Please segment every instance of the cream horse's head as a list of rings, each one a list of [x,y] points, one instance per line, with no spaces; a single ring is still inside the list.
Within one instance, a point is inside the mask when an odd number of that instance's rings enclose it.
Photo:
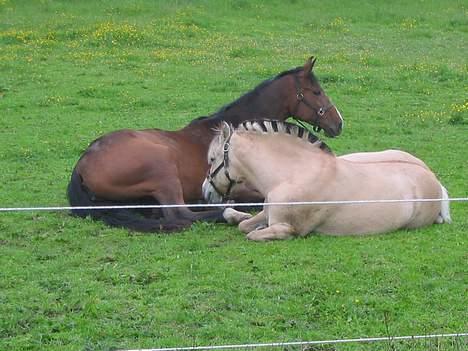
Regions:
[[[249,202],[254,202],[261,201],[263,198],[261,194],[249,184],[242,179],[230,165],[229,156],[230,144],[234,131],[233,127],[224,121],[218,130],[217,135],[213,138],[208,151],[208,163],[210,167],[206,178],[202,186],[202,190],[205,200],[211,203],[221,203],[227,200],[231,200],[235,201],[239,199]]]

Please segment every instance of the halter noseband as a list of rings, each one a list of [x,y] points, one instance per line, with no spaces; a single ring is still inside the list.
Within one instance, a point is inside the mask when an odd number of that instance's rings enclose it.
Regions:
[[[334,105],[330,104],[326,106],[322,106],[317,109],[307,100],[306,100],[303,92],[303,88],[301,88],[298,76],[294,74],[294,79],[295,83],[297,103],[292,116],[295,116],[301,102],[305,105],[311,109],[316,113],[316,117],[312,123],[314,125],[313,130],[318,133],[322,128],[318,124],[321,118],[325,116],[326,114]]]
[[[228,169],[229,163],[228,153],[229,153],[231,134],[226,141],[223,146],[223,163],[219,164],[213,172],[208,174],[207,179],[209,183],[218,194],[222,197],[223,201],[227,200],[234,185],[240,183],[239,181],[233,180],[230,176]],[[229,182],[227,190],[224,194],[218,189],[214,183],[213,179],[224,167],[224,174],[226,178],[227,178]]]

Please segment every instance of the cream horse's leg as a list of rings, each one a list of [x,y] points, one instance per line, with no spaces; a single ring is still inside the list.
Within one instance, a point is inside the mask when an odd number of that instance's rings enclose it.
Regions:
[[[241,212],[231,208],[226,208],[223,213],[224,219],[230,224],[239,224],[239,230],[244,233],[248,233],[260,227],[265,227],[267,224],[267,218],[264,210],[263,210],[254,216],[248,213]]]
[[[276,240],[280,240],[287,239],[294,236],[295,232],[294,227],[287,223],[276,223],[266,228],[258,230],[254,230],[250,232],[247,236],[248,239],[257,241]]]
[[[247,219],[239,223],[239,230],[244,233],[249,233],[255,230],[260,227],[265,227],[267,224],[267,217],[264,209],[261,212],[249,219]]]
[[[241,222],[249,219],[252,218],[252,215],[248,213],[238,211],[232,208],[226,208],[223,213],[223,216],[227,223],[233,225],[238,224]]]

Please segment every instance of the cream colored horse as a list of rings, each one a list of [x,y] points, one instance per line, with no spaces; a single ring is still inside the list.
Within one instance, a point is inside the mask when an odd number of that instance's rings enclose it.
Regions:
[[[371,153],[359,153],[335,157],[325,144],[302,128],[291,124],[272,121],[245,122],[236,130],[224,123],[219,134],[211,143],[208,154],[210,172],[203,185],[203,194],[208,201],[218,203],[235,188],[246,184],[262,193],[266,203],[279,202],[405,199],[441,198],[448,199],[447,192],[426,165],[420,160],[409,154],[395,150]],[[265,206],[261,212],[254,216],[228,208],[223,214],[229,223],[239,223],[239,228],[250,240],[286,239],[292,236],[303,236],[313,231],[335,235],[381,233],[403,228],[415,228],[437,223],[451,222],[448,201],[434,202],[403,202],[393,203]]]

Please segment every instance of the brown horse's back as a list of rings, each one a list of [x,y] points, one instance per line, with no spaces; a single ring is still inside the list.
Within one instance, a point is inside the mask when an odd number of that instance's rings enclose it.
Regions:
[[[160,202],[177,201],[178,199],[164,199],[164,189],[172,189],[171,182],[178,182],[178,178],[182,179],[183,191],[182,197],[191,202],[202,197],[199,187],[189,185],[201,183],[207,167],[200,170],[200,164],[206,163],[206,146],[195,143],[179,132],[164,131],[153,129],[140,131],[130,130],[121,130],[106,135],[93,142],[76,166],[76,170],[80,175],[85,186],[98,197],[113,200],[134,199],[152,196],[157,193],[163,193]],[[194,177],[199,178],[201,182],[193,182]],[[191,150],[188,155],[180,150]],[[189,177],[193,181],[186,181]]]

